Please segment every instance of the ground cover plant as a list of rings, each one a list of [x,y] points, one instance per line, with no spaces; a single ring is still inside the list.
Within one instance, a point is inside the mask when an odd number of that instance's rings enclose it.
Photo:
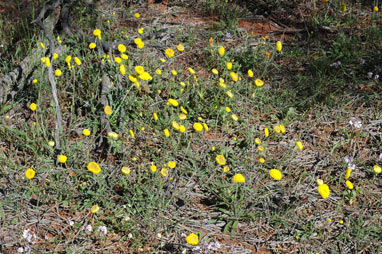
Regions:
[[[382,43],[381,19],[378,1],[316,1],[312,0],[278,1],[242,1],[238,0],[170,1],[21,1],[0,3],[0,47],[0,253],[380,253],[381,244],[382,103],[381,99]]]

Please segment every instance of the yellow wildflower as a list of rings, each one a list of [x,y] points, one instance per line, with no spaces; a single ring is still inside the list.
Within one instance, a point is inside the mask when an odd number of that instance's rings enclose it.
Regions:
[[[277,169],[271,169],[269,172],[270,176],[274,179],[277,180],[281,180],[282,178],[282,173]]]
[[[140,74],[144,73],[144,67],[142,66],[135,66],[134,68],[137,73]]]
[[[184,114],[188,114],[187,110],[186,110],[181,106],[180,108],[181,110]]]
[[[261,157],[260,159],[259,157],[259,162],[261,163],[265,163],[265,159]]]
[[[55,144],[55,142],[53,141],[49,141],[48,144],[49,146],[53,147]]]
[[[33,179],[35,175],[35,171],[33,169],[29,168],[25,171],[25,175],[27,179]]]
[[[124,54],[121,54],[122,59],[127,60],[128,60],[128,55]]]
[[[223,172],[227,173],[228,171],[229,173],[230,167],[227,165],[223,167]]]
[[[37,105],[35,103],[31,103],[29,107],[32,111],[35,111],[37,109]]]
[[[53,59],[57,59],[59,56],[59,54],[58,53],[54,53],[53,55]]]
[[[248,71],[248,75],[249,77],[253,77],[254,75],[253,71],[251,69],[249,70]]]
[[[230,75],[233,81],[236,81],[234,82],[238,81],[239,77],[238,76],[235,72],[231,72]]]
[[[108,105],[106,105],[104,109],[105,114],[110,115],[112,114],[112,108]]]
[[[274,126],[273,128],[276,133],[280,133],[281,132],[280,127],[281,126],[276,126],[278,125]]]
[[[121,172],[126,175],[130,174],[131,170],[130,168],[125,166],[126,167],[122,167],[121,170]]]
[[[135,138],[134,132],[133,132],[130,128],[129,133],[131,137],[131,138]]]
[[[222,56],[225,54],[225,48],[224,47],[220,47],[218,50],[219,55]]]
[[[184,51],[185,48],[184,47],[182,44],[178,44],[177,46],[177,50],[181,52]]]
[[[81,65],[81,61],[78,57],[74,57],[75,64],[76,63],[79,67]]]
[[[45,49],[45,46],[41,41],[39,42],[42,49]]]
[[[269,135],[269,130],[270,129],[266,128],[264,130],[265,137],[268,137]]]
[[[159,69],[158,69],[155,71],[157,75],[161,75],[162,73],[163,72]]]
[[[378,165],[374,165],[373,170],[374,172],[378,174],[382,172],[382,168]]]
[[[207,124],[205,123],[203,123],[203,126],[205,130],[206,131],[210,130],[209,129]]]
[[[325,199],[329,197],[330,193],[330,190],[328,185],[326,184],[320,184],[318,187],[318,191],[321,196]]]
[[[97,37],[98,37],[99,40],[101,40],[101,30],[100,29],[96,29],[93,31],[93,35]]]
[[[134,12],[134,16],[137,18],[140,18],[140,13],[136,12],[135,14]]]
[[[374,6],[373,10],[375,11],[373,12],[378,12],[379,10],[378,6]]]
[[[193,233],[189,234],[186,238],[186,242],[189,244],[193,245],[197,245],[199,242],[199,240],[198,235],[197,235]]]
[[[126,52],[126,46],[123,44],[119,44],[118,46],[118,50],[121,54],[122,53]]]
[[[174,69],[173,68],[171,72],[173,76],[176,76],[177,75],[177,71]]]
[[[203,129],[203,125],[202,124],[197,122],[198,123],[194,123],[193,125],[193,128],[197,131],[202,131]]]
[[[137,78],[132,75],[129,75],[129,80],[134,83],[137,82]]]
[[[179,104],[177,100],[173,99],[169,98],[171,99],[168,99],[168,103],[175,107],[177,107]]]
[[[190,67],[189,66],[188,70],[190,74],[195,74],[195,70]]]
[[[264,147],[260,145],[259,147],[258,145],[258,150],[260,151],[264,151]]]
[[[157,170],[156,164],[155,166],[154,163],[151,163],[150,169],[152,172],[156,172]]]
[[[297,141],[296,144],[296,145],[300,151],[301,150],[303,149],[303,145],[301,141]]]
[[[90,43],[89,46],[90,49],[92,49],[96,48],[96,43]]]
[[[100,209],[101,208],[97,205],[93,205],[90,210],[92,211],[90,212],[94,214],[97,213]]]
[[[231,116],[234,121],[238,121],[238,116],[236,114],[232,114]]]
[[[144,28],[139,28],[138,31],[139,34],[143,34],[144,30]]]
[[[170,135],[170,133],[168,129],[166,129],[168,128],[164,129],[164,133],[166,137],[169,137]]]
[[[58,158],[59,162],[61,163],[65,163],[67,160],[67,156],[63,155],[59,155]]]
[[[155,112],[154,111],[153,116],[154,120],[157,121],[158,119],[157,113]]]
[[[351,170],[352,171],[350,167],[348,168],[347,169],[347,173],[346,171],[345,179],[349,179],[351,174]]]
[[[285,131],[285,126],[283,125],[279,125],[279,126],[281,133],[285,133],[286,129]]]
[[[62,75],[62,71],[60,69],[56,69],[58,70],[55,70],[55,76],[60,77]]]
[[[346,182],[346,186],[351,190],[355,187],[353,185],[348,179]]]
[[[222,155],[217,155],[216,158],[217,163],[220,165],[224,166],[226,164],[226,160],[224,156]]]
[[[96,162],[92,161],[93,162],[88,163],[87,167],[89,171],[90,171],[95,174],[97,174],[101,172],[101,168],[100,167]]]
[[[169,48],[165,50],[165,54],[170,58],[174,56],[174,50],[170,48]]]
[[[119,57],[115,57],[114,60],[116,63],[121,63],[122,61],[123,60]]]
[[[110,131],[110,133],[109,131],[107,135],[115,140],[117,140],[119,136],[116,132]]]
[[[182,133],[186,131],[186,129],[184,125],[180,125],[179,127],[179,131]]]
[[[83,133],[85,136],[89,136],[91,133],[89,129],[85,129],[84,128]]]
[[[259,144],[257,145],[261,144],[261,139],[259,138],[255,138],[254,140],[256,144]]]
[[[237,183],[244,183],[245,181],[245,179],[243,175],[241,174],[235,174],[233,177],[233,181]]]
[[[32,82],[34,83],[32,84],[35,84],[39,81],[36,79],[35,78]]]
[[[173,169],[174,168],[176,167],[176,162],[174,161],[169,161],[168,163],[168,167]]]
[[[276,47],[277,51],[281,52],[282,48],[282,42],[281,41],[277,41],[276,43]]]
[[[174,129],[179,130],[180,126],[176,121],[172,121],[172,126]]]
[[[260,87],[264,85],[264,82],[260,79],[256,79],[255,81],[255,85],[258,87]]]
[[[228,70],[231,70],[232,68],[232,63],[231,62],[227,62],[226,66]]]
[[[231,90],[227,91],[226,93],[229,98],[232,98],[233,96],[232,92],[231,91]]]
[[[51,58],[47,57],[45,59],[45,63],[47,67],[50,67],[51,64],[50,59]]]
[[[166,168],[162,168],[160,172],[162,175],[162,176],[166,177],[168,174],[168,169]]]

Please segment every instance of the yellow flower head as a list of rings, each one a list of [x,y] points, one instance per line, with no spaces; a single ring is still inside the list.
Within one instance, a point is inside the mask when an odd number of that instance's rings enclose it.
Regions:
[[[129,167],[122,167],[121,170],[122,173],[126,175],[130,174],[131,170]]]
[[[62,75],[62,71],[60,69],[56,69],[58,70],[55,70],[55,76],[60,77]]]
[[[222,56],[225,54],[225,48],[224,47],[220,47],[218,50],[219,55]]]
[[[244,183],[245,181],[245,179],[243,175],[241,174],[235,174],[233,177],[233,181],[237,183]]]
[[[328,185],[326,184],[320,184],[318,187],[318,191],[321,196],[325,199],[329,197],[330,193],[330,190]]]
[[[90,212],[94,214],[97,213],[100,209],[101,208],[97,205],[93,205],[90,210],[92,211]]]
[[[193,233],[189,234],[186,238],[186,242],[191,245],[196,245],[200,242],[199,241],[198,235],[197,235]]]
[[[147,72],[144,72],[138,76],[141,80],[144,80],[149,81],[153,79],[151,75]]]
[[[134,135],[133,129],[132,131],[130,128],[129,133],[131,137],[131,138],[135,138],[135,133]]]
[[[170,48],[169,48],[165,50],[165,54],[170,58],[174,56],[174,50]]]
[[[191,74],[195,74],[195,70],[190,67],[191,68],[188,68],[189,73]]]
[[[248,75],[249,77],[253,77],[254,75],[253,71],[251,69],[249,70],[248,71]]]
[[[303,149],[303,145],[301,141],[297,141],[296,144],[296,145],[300,151],[301,150]]]
[[[84,129],[83,131],[83,135],[88,136],[92,133],[91,132],[89,129]]]
[[[117,140],[119,136],[116,132],[112,131],[110,131],[109,133],[108,131],[108,135],[107,133],[108,137],[114,138],[112,139]]]
[[[177,46],[177,50],[181,52],[184,51],[185,48],[184,47],[182,44],[178,44]]]
[[[132,75],[129,75],[129,80],[134,83],[137,82],[137,78]]]
[[[32,82],[34,83],[32,84],[35,84],[39,81],[36,79],[35,78]]]
[[[279,126],[281,133],[285,133],[286,132],[285,127],[284,125],[279,125]]]
[[[154,111],[153,116],[154,120],[157,121],[158,119],[157,113],[155,112]]]
[[[226,65],[227,69],[230,70],[232,69],[232,63],[230,62],[229,61]]]
[[[168,163],[168,167],[173,169],[174,168],[176,167],[176,162],[174,161],[169,161]]]
[[[55,144],[55,142],[53,141],[49,141],[48,144],[49,146],[53,147]]]
[[[194,123],[193,126],[193,127],[197,132],[198,130],[198,132],[203,130],[203,125],[202,124],[197,122],[198,123]]]
[[[226,164],[226,160],[224,156],[222,155],[217,155],[216,158],[217,163],[220,165],[224,166]]]
[[[173,99],[170,98],[168,101],[168,103],[175,107],[177,107],[179,104],[177,100]]]
[[[32,111],[35,111],[37,109],[37,105],[35,103],[31,103],[29,107]]]
[[[170,133],[168,129],[164,129],[164,133],[166,137],[169,137],[170,135]]]
[[[97,37],[98,37],[99,40],[101,40],[101,30],[100,29],[96,29],[93,31],[93,35]]]
[[[144,30],[144,28],[139,28],[138,31],[139,34],[143,34]]]
[[[54,53],[53,55],[53,59],[57,59],[59,56],[59,54],[58,53]]]
[[[155,166],[153,162],[150,167],[150,169],[152,172],[156,172],[157,170],[156,164]]]
[[[25,175],[27,179],[33,179],[35,175],[35,171],[33,169],[29,168],[25,171]]]
[[[207,124],[205,123],[203,123],[203,126],[205,130],[206,131],[210,130],[209,129]]]
[[[184,114],[188,114],[187,110],[185,109],[181,106],[180,108],[181,110]]]
[[[280,128],[281,127],[277,125],[273,127],[273,128],[276,133],[280,133],[281,132]]]
[[[161,75],[162,73],[163,72],[159,69],[158,69],[155,71],[157,75]]]
[[[270,129],[266,128],[264,130],[265,137],[268,137],[269,135],[269,130]]]
[[[346,186],[351,190],[355,187],[353,185],[348,179],[346,182]]]
[[[174,69],[173,68],[171,72],[173,76],[176,76],[177,75],[177,71]]]
[[[139,74],[143,74],[144,72],[144,67],[142,66],[135,66],[135,68],[134,68],[137,73]]]
[[[238,75],[234,72],[231,72],[230,75],[233,81],[235,81],[235,82],[239,80],[239,79]]]
[[[162,175],[162,176],[166,177],[168,174],[168,169],[166,168],[162,168],[160,172]]]
[[[375,11],[373,12],[378,12],[379,10],[380,9],[376,6],[374,6],[373,10]]]
[[[256,144],[259,144],[257,145],[261,144],[261,139],[259,138],[255,138],[255,140],[254,140]]]
[[[264,82],[260,79],[256,79],[255,81],[255,85],[258,87],[260,87],[264,85]]]
[[[231,116],[234,121],[238,121],[238,116],[236,114],[232,114]]]
[[[349,179],[351,174],[351,170],[352,171],[350,167],[348,168],[347,169],[347,173],[346,171],[345,179]]]
[[[61,163],[65,163],[67,160],[67,156],[63,155],[59,155],[58,158],[59,162]]]
[[[39,42],[42,49],[45,49],[45,45],[41,42]]]
[[[118,46],[118,50],[121,54],[122,53],[126,52],[126,48],[124,44],[119,44]]]
[[[213,68],[215,69],[212,69],[212,73],[216,75],[218,75],[218,73],[219,73],[217,69]]]
[[[92,161],[93,162],[88,163],[87,167],[89,171],[90,171],[95,174],[97,174],[101,172],[101,168],[100,167],[96,162]]]
[[[79,67],[81,65],[81,61],[78,57],[74,57],[75,64],[76,63]]]
[[[172,121],[172,127],[177,130],[179,130],[180,126],[179,123],[175,122],[177,121]]]
[[[259,162],[261,163],[265,163],[265,159],[261,157],[260,159],[259,157]]]
[[[281,180],[282,178],[282,173],[277,169],[271,169],[269,172],[270,176],[274,179],[277,180]]]
[[[138,45],[143,43],[142,39],[140,38],[135,38],[134,41],[135,44]]]
[[[281,41],[277,41],[276,43],[276,47],[277,51],[281,52],[282,48],[282,42]]]
[[[111,115],[113,111],[112,112],[112,108],[108,105],[106,105],[104,109],[105,114],[110,115]]]
[[[123,60],[119,57],[115,57],[114,60],[116,63],[121,63],[122,61]]]
[[[127,60],[128,60],[128,55],[124,54],[121,54],[122,59]]]
[[[96,43],[90,43],[89,46],[90,49],[92,49],[96,48]]]
[[[374,165],[373,170],[374,172],[378,174],[382,172],[382,168],[378,165]]]
[[[134,15],[136,18],[140,18],[140,13],[136,12],[138,13],[134,13]]]

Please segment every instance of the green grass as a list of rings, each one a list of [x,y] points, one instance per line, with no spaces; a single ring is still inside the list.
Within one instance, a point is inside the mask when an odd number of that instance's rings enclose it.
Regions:
[[[13,253],[20,247],[30,246],[35,253],[138,253],[181,253],[184,248],[190,253],[195,252],[181,234],[197,233],[200,239],[199,246],[215,242],[222,244],[216,253],[228,253],[235,249],[240,253],[253,252],[252,246],[271,253],[286,253],[292,250],[304,253],[344,253],[357,252],[378,253],[380,246],[380,175],[373,173],[373,166],[381,163],[381,81],[373,78],[382,73],[379,69],[381,40],[380,18],[367,6],[350,5],[348,13],[343,13],[332,4],[328,6],[320,2],[300,1],[296,8],[304,4],[315,18],[307,21],[306,26],[312,30],[283,41],[283,49],[279,53],[274,46],[279,37],[263,38],[239,31],[238,20],[250,13],[258,14],[254,7],[239,2],[208,1],[192,7],[180,1],[172,1],[174,12],[187,10],[195,16],[208,13],[219,16],[218,22],[205,29],[188,23],[168,25],[166,34],[145,41],[145,48],[128,47],[129,60],[122,60],[127,72],[122,76],[115,58],[119,52],[107,52],[108,56],[100,54],[76,37],[61,38],[68,51],[52,62],[54,69],[61,69],[63,74],[56,78],[58,93],[64,123],[61,139],[62,153],[68,157],[67,163],[56,163],[57,153],[47,142],[54,140],[55,108],[45,65],[39,64],[24,84],[26,88],[18,93],[15,101],[1,106],[0,141],[0,216],[2,220],[0,235],[5,239],[0,252]],[[171,21],[165,13],[158,14],[155,6],[126,5],[121,3],[106,12],[76,7],[75,16],[85,33],[94,38],[92,29],[101,28],[103,40],[114,41],[146,36],[164,27],[152,19],[153,15],[164,23]],[[6,40],[9,55],[14,54],[14,61],[2,61],[1,73],[7,73],[42,40],[34,29],[21,24],[7,29],[20,33]],[[113,85],[106,97],[113,113],[107,117],[101,102],[102,80],[104,73],[108,75]],[[133,68],[141,65],[154,79],[149,82],[140,80],[139,88],[129,80],[129,75],[138,76]],[[346,163],[343,158],[348,155],[356,166],[349,179],[356,187],[350,191],[345,184]],[[266,1],[259,6],[271,12],[295,7],[279,1]],[[317,179],[321,179],[331,188],[329,199],[323,199],[317,192]],[[111,129],[120,136],[116,139],[110,137],[101,122],[103,115],[109,121]],[[25,229],[33,230],[39,240],[31,244],[22,236]],[[91,160],[97,162],[102,169],[99,174],[92,174],[86,167]],[[269,170],[274,168],[282,172],[283,178],[277,182],[269,176]],[[215,159],[220,154],[225,156],[229,169],[226,173]],[[26,179],[24,173],[29,167],[37,171],[34,179]],[[192,127],[195,122],[205,123],[209,128],[198,132]],[[234,183],[233,176],[239,172],[245,177],[245,183]],[[10,47],[16,37],[24,37],[19,49]],[[183,133],[172,127],[173,120],[187,128]],[[165,48],[174,48],[175,56],[171,58],[165,56]],[[108,234],[102,237],[97,230],[102,225],[107,226]],[[363,127],[357,128],[349,124],[349,120],[360,120]],[[277,125],[285,125],[286,133],[278,133],[273,129]],[[180,120],[181,106],[187,111],[187,119]],[[357,8],[369,14],[370,20],[356,13]],[[97,204],[101,209],[94,215],[89,209]],[[261,151],[254,138],[260,138],[265,151]],[[181,42],[186,50],[180,53],[175,48]],[[170,98],[178,100],[178,107],[167,103]],[[71,69],[65,61],[67,55],[72,55]],[[229,75],[236,72],[241,79],[236,82]],[[256,87],[255,79],[264,80],[264,86]],[[28,106],[33,102],[37,104],[37,111],[31,111]],[[223,46],[227,51],[220,57],[217,49]],[[121,167],[130,167],[128,176],[121,172]],[[299,151],[295,141],[302,141],[304,149]],[[321,30],[320,26],[329,26],[333,33]],[[169,168],[168,161],[176,161],[176,168]],[[84,229],[89,224],[94,229],[87,234]],[[139,27],[145,27],[143,35],[136,33]],[[85,128],[91,131],[90,137],[82,134]],[[195,77],[187,70],[190,66],[196,71]],[[140,12],[143,17],[134,19],[134,12]],[[74,61],[76,55],[82,63],[79,67]],[[167,168],[169,175],[164,176],[161,168]],[[170,130],[170,137],[164,136],[164,129]],[[264,128],[269,128],[270,135],[265,137]],[[217,76],[211,72],[214,67],[220,72]],[[219,78],[224,79],[225,88],[219,84]],[[228,62],[232,62],[232,71],[226,68]],[[150,168],[153,164],[158,168],[154,173]],[[156,68],[162,70],[161,76],[155,73]],[[247,76],[250,68],[255,77]],[[178,72],[176,76],[170,73],[174,69]],[[266,158],[264,163],[259,162],[260,157]],[[231,39],[226,38],[227,32],[231,33]],[[357,23],[360,29],[351,29]],[[226,96],[230,90],[234,97]],[[236,122],[232,114],[239,116]]]

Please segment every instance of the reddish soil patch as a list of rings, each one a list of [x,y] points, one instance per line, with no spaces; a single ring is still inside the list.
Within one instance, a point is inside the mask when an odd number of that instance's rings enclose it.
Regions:
[[[278,25],[278,24],[271,21],[263,21],[257,22],[249,20],[241,19],[240,18],[238,26],[240,30],[244,30],[252,35],[261,35],[263,36],[274,33],[277,34],[276,37],[280,37],[281,33],[282,35],[285,28],[284,28]],[[284,33],[284,38],[286,39],[290,39],[290,35],[285,35]]]

